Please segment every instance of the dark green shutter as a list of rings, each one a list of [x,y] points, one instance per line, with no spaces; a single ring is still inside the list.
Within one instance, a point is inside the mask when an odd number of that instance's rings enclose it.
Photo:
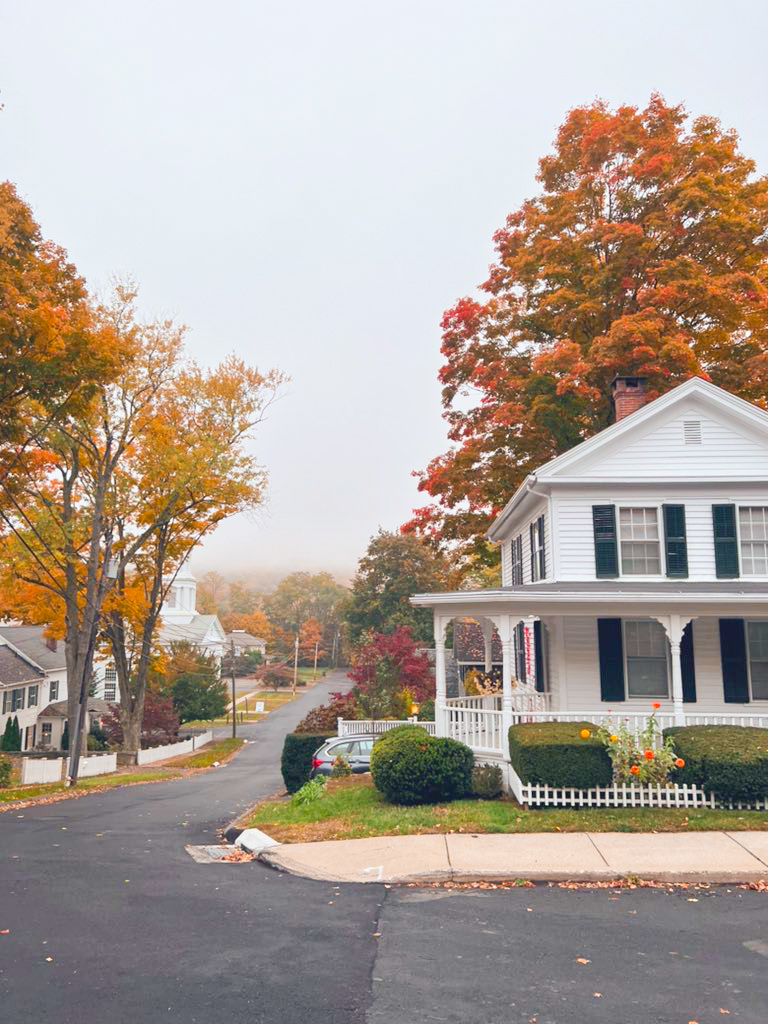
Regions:
[[[736,529],[736,506],[732,504],[712,505],[716,571],[717,578],[739,578],[739,570],[738,547]]]
[[[618,551],[616,529],[616,514],[614,505],[596,505],[592,507],[595,554],[596,578],[618,578]]]
[[[534,526],[534,522],[529,523],[529,544],[530,566],[530,573],[531,581],[535,581],[537,579],[536,572],[536,559],[534,539],[535,535]]]
[[[683,694],[683,700],[687,703],[696,703],[696,695],[695,662],[694,656],[693,633],[693,623],[689,622],[683,631],[680,648],[681,667]]]
[[[602,702],[621,702],[625,700],[625,692],[622,626],[621,619],[597,619],[598,635],[601,698]]]
[[[687,543],[686,534],[685,509],[684,505],[664,505],[663,509],[666,565],[666,575],[671,578],[686,578],[688,574]]]
[[[543,645],[543,634],[542,625],[540,620],[535,620],[534,625],[535,665],[535,689],[540,692],[545,692]]]
[[[539,579],[543,581],[546,577],[546,550],[545,527],[545,515],[539,516],[538,524],[540,549],[539,558]]]
[[[719,623],[724,699],[727,703],[749,703],[745,624],[743,619],[720,619]]]

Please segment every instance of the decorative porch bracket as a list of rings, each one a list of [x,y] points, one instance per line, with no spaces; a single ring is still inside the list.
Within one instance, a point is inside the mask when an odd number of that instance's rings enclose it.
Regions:
[[[502,652],[502,744],[505,752],[509,729],[513,723],[512,681],[514,653],[514,636],[515,628],[519,623],[524,621],[524,617],[507,614],[489,616],[496,628],[500,637]]]
[[[667,616],[659,616],[655,617],[665,630],[670,644],[672,684],[672,691],[675,725],[680,726],[685,726],[685,715],[681,655],[681,645],[683,633],[686,627],[692,620],[693,616],[685,616],[678,614],[671,614]]]

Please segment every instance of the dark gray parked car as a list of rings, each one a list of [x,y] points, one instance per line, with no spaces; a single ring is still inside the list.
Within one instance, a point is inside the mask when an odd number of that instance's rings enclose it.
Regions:
[[[351,737],[345,737],[327,740],[314,754],[311,776],[323,775],[330,776],[333,769],[333,763],[337,757],[343,757],[348,763],[353,773],[362,773],[370,771],[370,758],[376,736],[370,735]]]

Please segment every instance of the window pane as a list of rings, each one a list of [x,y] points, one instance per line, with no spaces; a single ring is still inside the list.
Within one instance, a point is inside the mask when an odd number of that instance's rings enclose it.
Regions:
[[[620,530],[622,573],[626,575],[660,575],[661,569],[657,510],[653,508],[621,508],[620,513]]]
[[[668,693],[668,669],[666,633],[660,623],[650,620],[630,621],[625,622],[624,629],[628,692],[630,696],[659,696],[666,697]]]
[[[739,524],[742,558],[742,571],[744,575],[768,575],[768,508],[762,507],[741,507],[739,511]]]
[[[748,650],[750,662],[750,675],[753,700],[768,700],[768,622],[748,622]]]

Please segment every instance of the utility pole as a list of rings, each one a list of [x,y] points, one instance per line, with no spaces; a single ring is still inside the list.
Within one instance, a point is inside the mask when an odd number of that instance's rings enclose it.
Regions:
[[[230,641],[231,645],[230,651],[231,683],[232,707],[232,737],[236,739],[236,697],[235,674],[235,660],[234,639],[232,636]]]
[[[297,686],[298,666],[299,644],[299,636],[297,632],[294,647],[294,662],[293,685],[292,691],[295,696],[296,693]]]
[[[331,661],[333,667],[336,668],[336,651],[338,634],[338,630],[334,631],[332,650]]]
[[[318,657],[319,641],[316,641],[315,646],[314,658],[313,677],[313,681],[315,680],[317,671],[317,663]]]

